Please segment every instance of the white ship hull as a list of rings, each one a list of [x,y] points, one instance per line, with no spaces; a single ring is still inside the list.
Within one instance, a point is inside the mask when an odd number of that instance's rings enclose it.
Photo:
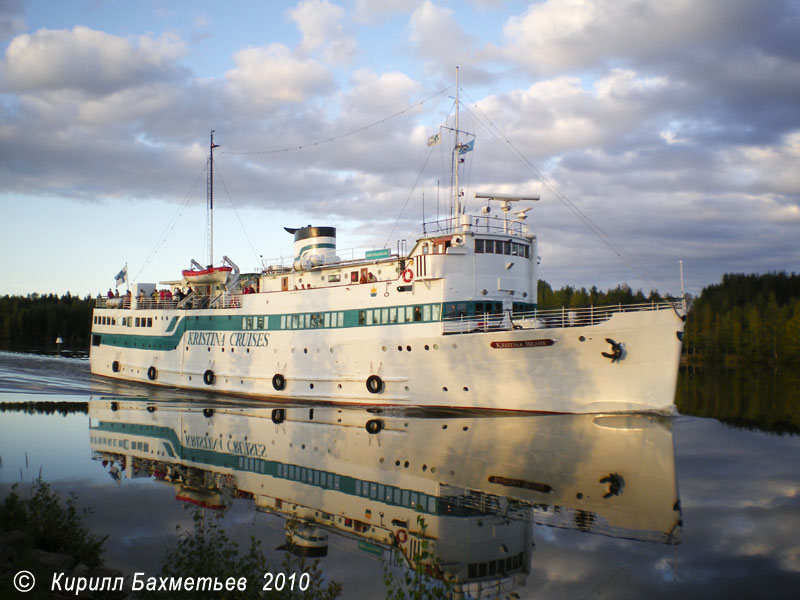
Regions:
[[[441,322],[355,328],[267,331],[218,330],[230,319],[238,322],[247,311],[247,304],[239,309],[196,311],[141,311],[165,326],[177,316],[178,323],[174,350],[99,345],[91,347],[91,371],[99,375],[166,386],[264,397],[358,404],[476,408],[555,413],[671,411],[674,400],[683,323],[673,309],[618,312],[596,325],[492,331],[443,335]],[[611,350],[607,338],[624,344],[624,354],[615,362],[602,354]],[[368,377],[379,376],[383,389],[373,394],[367,387]],[[154,340],[170,338],[166,331],[163,335],[141,336],[140,346],[154,345]],[[285,379],[285,388],[276,391],[273,378],[277,374]],[[204,320],[212,324],[208,329],[189,329]],[[253,312],[261,298],[252,298]],[[203,376],[211,370],[214,382]],[[107,311],[123,315],[127,311]]]

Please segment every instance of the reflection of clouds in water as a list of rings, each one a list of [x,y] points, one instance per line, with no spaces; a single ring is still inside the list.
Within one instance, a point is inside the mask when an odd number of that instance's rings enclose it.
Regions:
[[[785,570],[800,573],[800,545],[796,545],[785,549],[780,553],[780,564]]]

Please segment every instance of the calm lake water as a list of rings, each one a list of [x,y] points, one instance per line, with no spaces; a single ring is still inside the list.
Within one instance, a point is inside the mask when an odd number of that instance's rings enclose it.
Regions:
[[[419,552],[419,516],[434,542],[443,570],[458,574],[465,597],[576,598],[795,598],[800,585],[800,411],[796,376],[789,371],[684,369],[679,384],[679,406],[696,416],[488,416],[458,413],[404,413],[243,402],[206,395],[116,383],[90,375],[86,359],[0,353],[0,491],[4,498],[12,484],[41,477],[63,496],[74,491],[79,505],[93,511],[86,521],[93,531],[108,536],[104,555],[106,566],[158,575],[165,552],[176,547],[178,528],[192,530],[194,510],[221,516],[228,535],[245,546],[252,534],[261,540],[271,564],[281,564],[287,514],[296,514],[304,524],[299,535],[309,554],[318,554],[324,575],[343,584],[342,598],[385,597],[384,568],[401,578],[404,558]],[[63,411],[49,414],[38,404],[22,412],[20,402],[82,403],[59,405]],[[368,433],[368,422],[379,420],[380,433]]]

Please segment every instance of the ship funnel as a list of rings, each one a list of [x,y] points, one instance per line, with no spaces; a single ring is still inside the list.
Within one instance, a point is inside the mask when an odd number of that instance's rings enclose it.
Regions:
[[[333,263],[340,262],[340,258],[336,254],[336,227],[314,226],[309,225],[305,227],[295,229],[286,227],[286,231],[294,234],[294,270],[306,270],[311,268]]]

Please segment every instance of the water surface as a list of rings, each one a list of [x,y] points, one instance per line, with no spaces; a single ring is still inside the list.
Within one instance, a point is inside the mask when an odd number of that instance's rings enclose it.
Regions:
[[[82,507],[91,508],[90,527],[107,538],[105,564],[122,570],[158,574],[165,551],[176,546],[177,527],[191,530],[193,510],[224,514],[222,521],[230,536],[245,545],[251,534],[261,539],[270,563],[280,564],[287,512],[318,523],[327,540],[320,564],[326,576],[343,583],[343,598],[383,596],[383,566],[398,559],[397,530],[414,532],[414,515],[422,516],[446,568],[461,575],[464,592],[489,597],[517,594],[523,598],[707,598],[794,597],[800,578],[800,449],[791,378],[775,372],[686,371],[681,375],[679,405],[702,416],[529,416],[491,417],[459,413],[373,413],[364,409],[274,405],[113,382],[90,375],[87,360],[0,353],[0,402],[5,402],[0,418],[0,489],[4,496],[12,484],[40,476],[62,494],[75,492]],[[374,436],[366,431],[367,421],[381,419],[383,430]],[[63,413],[44,412],[46,405],[33,402],[59,402]]]

